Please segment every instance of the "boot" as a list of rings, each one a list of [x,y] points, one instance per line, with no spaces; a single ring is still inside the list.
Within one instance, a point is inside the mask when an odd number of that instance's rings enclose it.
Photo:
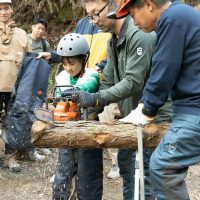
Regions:
[[[4,162],[4,166],[9,168],[12,172],[16,173],[21,171],[21,167],[19,163],[17,162],[16,157],[16,153],[12,154],[6,154],[5,157]]]

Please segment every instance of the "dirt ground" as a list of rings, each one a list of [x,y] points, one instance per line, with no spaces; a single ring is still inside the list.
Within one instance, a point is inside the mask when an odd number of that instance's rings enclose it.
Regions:
[[[0,200],[51,200],[51,185],[49,181],[50,177],[52,176],[54,172],[57,155],[57,151],[54,149],[52,154],[48,156],[45,162],[40,163],[28,161],[21,161],[20,163],[23,169],[21,173],[15,174],[11,172],[6,168],[4,168],[3,163],[3,158],[0,158]],[[103,200],[122,200],[122,182],[121,178],[113,180],[107,179],[106,175],[109,169],[111,162],[105,155],[104,162],[104,191]],[[187,182],[188,188],[190,195],[191,200],[200,200],[200,165],[197,165],[190,168],[187,178]]]

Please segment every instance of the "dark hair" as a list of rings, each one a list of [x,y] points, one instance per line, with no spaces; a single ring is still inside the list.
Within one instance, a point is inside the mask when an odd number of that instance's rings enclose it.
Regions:
[[[126,7],[130,7],[128,6],[133,7],[140,8],[144,6],[144,4],[145,0],[134,0],[130,2]],[[164,5],[165,3],[171,1],[169,0],[153,0],[153,1],[157,7],[160,7]]]
[[[33,19],[33,23],[31,24],[36,25],[34,24],[39,24],[39,23],[44,25],[46,29],[47,27],[47,22],[44,18],[36,17]]]

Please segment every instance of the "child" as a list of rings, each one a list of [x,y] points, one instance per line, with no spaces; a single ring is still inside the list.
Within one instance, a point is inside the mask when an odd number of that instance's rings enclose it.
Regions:
[[[102,172],[101,167],[102,151],[98,149],[88,149],[84,148],[78,149],[66,148],[64,149],[59,149],[59,154],[53,186],[53,199],[72,199],[73,194],[70,195],[70,187],[71,187],[74,174],[77,172],[77,192],[78,196],[88,194],[86,195],[92,196],[95,194],[96,188],[92,187],[95,179],[100,184],[102,180]],[[99,76],[97,71],[89,68],[85,68],[85,66],[89,57],[89,48],[88,44],[86,40],[81,34],[71,33],[64,36],[60,41],[57,48],[57,54],[61,57],[61,61],[63,65],[64,70],[56,77],[56,81],[57,85],[70,85],[74,86],[76,90],[82,90],[87,91],[93,93],[98,91],[99,83]],[[62,86],[61,88],[62,92],[62,96],[67,95],[72,92],[70,88],[65,90]],[[75,161],[75,160],[77,160],[77,167]]]

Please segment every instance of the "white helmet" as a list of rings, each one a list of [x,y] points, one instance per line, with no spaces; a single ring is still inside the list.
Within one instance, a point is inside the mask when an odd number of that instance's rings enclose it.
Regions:
[[[12,1],[10,0],[0,0],[0,3],[10,3],[11,5]]]
[[[71,33],[66,35],[59,41],[57,48],[57,54],[61,56],[71,56],[84,55],[88,55],[89,53],[89,47],[87,41],[83,35],[75,33]]]

